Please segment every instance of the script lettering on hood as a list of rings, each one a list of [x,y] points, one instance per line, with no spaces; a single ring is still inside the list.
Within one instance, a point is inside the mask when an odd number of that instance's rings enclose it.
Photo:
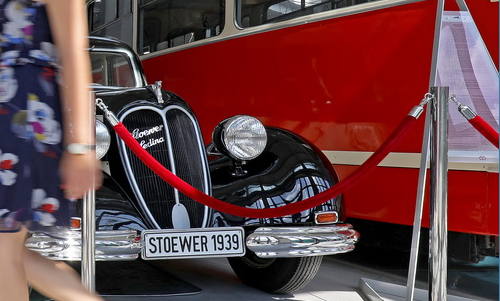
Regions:
[[[132,131],[132,135],[139,143],[144,149],[146,149],[155,145],[165,142],[165,138],[163,137],[156,138],[148,137],[151,135],[155,133],[160,132],[162,131],[164,126],[163,125],[159,125],[149,128],[150,129],[141,130],[137,128]]]

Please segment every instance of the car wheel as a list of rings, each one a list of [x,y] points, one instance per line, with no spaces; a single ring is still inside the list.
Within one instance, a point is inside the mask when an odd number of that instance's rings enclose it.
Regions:
[[[289,258],[261,258],[257,256],[252,251],[247,250],[247,254],[243,257],[235,257],[227,258],[233,270],[240,279],[246,284],[269,293],[278,293],[282,294],[292,292],[303,287],[313,279],[319,268],[322,260],[322,256],[297,257]]]

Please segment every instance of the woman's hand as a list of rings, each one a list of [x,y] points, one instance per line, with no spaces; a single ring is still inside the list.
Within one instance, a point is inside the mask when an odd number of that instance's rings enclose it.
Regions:
[[[65,197],[69,199],[76,199],[81,198],[93,185],[96,190],[102,185],[102,173],[99,161],[95,161],[95,152],[92,151],[85,154],[72,154],[66,151],[64,151],[60,163],[61,188],[64,189]]]

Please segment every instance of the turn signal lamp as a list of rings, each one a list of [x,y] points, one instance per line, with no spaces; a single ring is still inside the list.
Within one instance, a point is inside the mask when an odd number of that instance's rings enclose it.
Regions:
[[[338,213],[334,211],[328,211],[326,212],[321,212],[315,213],[315,223],[318,224],[330,224],[338,222]]]
[[[75,230],[77,230],[81,229],[81,219],[76,217],[72,217],[70,223],[70,229]]]

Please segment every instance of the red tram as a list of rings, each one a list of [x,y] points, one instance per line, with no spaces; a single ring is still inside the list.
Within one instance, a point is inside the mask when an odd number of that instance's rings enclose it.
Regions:
[[[88,1],[89,18],[92,35],[112,35],[131,45],[140,56],[148,79],[162,79],[164,87],[186,99],[198,116],[203,133],[207,134],[224,117],[247,113],[258,118],[265,124],[291,130],[317,146],[331,162],[340,179],[345,178],[378,148],[412,107],[419,102],[431,86],[450,84],[450,93],[456,93],[459,100],[472,107],[496,129],[499,123],[498,110],[499,2],[487,0],[464,1],[445,0],[441,28],[435,26],[444,1],[434,0],[116,0],[95,1]],[[450,238],[450,248],[455,250],[458,258],[476,261],[486,255],[498,255],[499,215],[499,179],[498,150],[455,116],[454,109],[450,103],[450,147],[448,207]],[[409,242],[408,227],[413,223],[424,122],[422,117],[419,124],[372,174],[343,195],[347,210],[343,215],[363,234],[363,240],[385,245]],[[471,85],[459,46],[465,45],[475,76]],[[424,213],[423,225],[428,227],[428,209]],[[402,242],[388,232],[401,234]],[[437,33],[441,38],[440,43],[434,43]]]

